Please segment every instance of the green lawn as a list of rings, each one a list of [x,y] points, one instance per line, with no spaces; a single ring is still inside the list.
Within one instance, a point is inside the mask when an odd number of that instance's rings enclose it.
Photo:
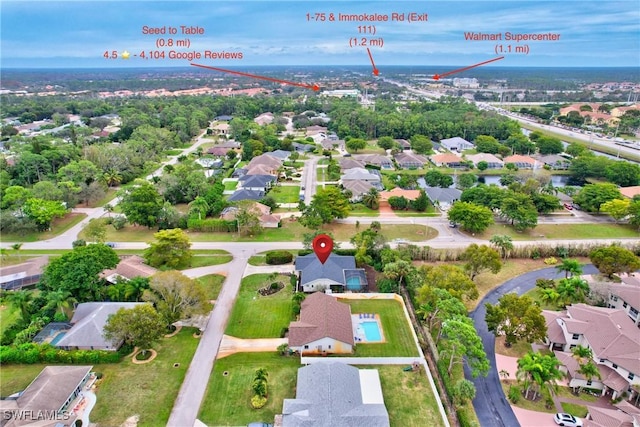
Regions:
[[[248,262],[250,265],[259,266],[264,266],[268,265],[266,262],[266,252],[268,252],[269,251],[265,251],[252,256],[249,258]],[[295,259],[295,255],[296,257],[298,252],[297,250],[292,250],[286,251],[286,250],[283,252],[288,252],[293,254]]]
[[[324,168],[318,167],[316,172],[317,174],[317,181],[319,182],[323,182],[328,181],[327,168]]]
[[[391,357],[395,356],[400,357],[405,357],[418,356],[418,351],[411,332],[411,326],[407,321],[401,303],[394,300],[359,300],[341,299],[340,301],[350,305],[353,314],[364,313],[374,313],[380,316],[383,332],[386,342],[378,344],[357,344],[354,356],[367,357]]]
[[[193,268],[225,264],[231,261],[234,257],[229,253],[218,254],[204,255],[196,254],[192,257],[190,265],[185,269]],[[220,251],[225,252],[227,251]]]
[[[585,418],[588,412],[587,407],[582,405],[564,402],[560,402],[563,409],[563,412],[568,413],[577,417],[581,418]]]
[[[227,191],[234,191],[236,188],[238,184],[238,183],[237,179],[236,181],[226,181],[224,184],[224,190]]]
[[[225,278],[224,276],[217,274],[210,274],[203,276],[196,278],[204,287],[207,295],[208,300],[213,300],[217,299],[222,288]]]
[[[378,210],[374,210],[367,207],[361,203],[357,203],[355,204],[351,204],[351,211],[349,216],[358,216],[375,217],[379,216],[379,212]]]
[[[104,426],[119,426],[130,416],[138,414],[140,418],[138,427],[166,425],[176,397],[199,341],[192,336],[196,328],[183,328],[178,335],[164,339],[154,347],[158,352],[157,358],[148,364],[134,365],[129,358],[118,364],[94,366],[94,370],[105,374],[97,389],[97,403],[91,414],[91,421]],[[174,363],[179,363],[180,367],[174,368]]]
[[[635,228],[629,225],[615,224],[590,223],[584,224],[561,224],[543,224],[539,225],[533,229],[521,233],[516,231],[512,226],[503,224],[495,224],[489,227],[484,233],[474,236],[481,239],[489,239],[496,234],[505,234],[511,236],[513,240],[527,240],[554,239],[596,239],[600,238],[604,239],[609,238],[636,238],[640,236],[640,232]]]
[[[282,412],[282,406],[284,398],[294,398],[298,367],[300,368],[299,359],[294,357],[283,357],[274,353],[237,353],[221,359],[216,360],[204,400],[200,408],[198,419],[207,425],[224,426],[239,426],[258,421],[273,423],[274,416]],[[253,394],[251,387],[255,370],[259,368],[266,368],[268,375],[268,402],[262,409],[253,409],[250,404],[250,400]]]
[[[17,321],[20,317],[20,310],[16,307],[9,303],[5,301],[0,307],[0,337],[7,328]]]
[[[39,232],[33,232],[22,235],[14,233],[2,233],[2,240],[5,242],[32,242],[46,240],[50,239],[68,230],[85,219],[87,215],[83,213],[68,213],[63,217],[54,219],[51,224],[51,231]]]
[[[391,426],[422,426],[427,425],[431,427],[444,426],[438,407],[436,399],[423,369],[415,372],[406,372],[402,371],[403,366],[385,366],[368,365],[358,367],[364,369],[377,369],[379,373],[385,405],[387,409]]]
[[[3,399],[13,394],[24,390],[35,378],[46,365],[41,364],[25,365],[2,365],[2,369],[0,369],[0,398]]]
[[[287,328],[292,318],[292,288],[289,282],[289,276],[280,275],[274,280],[269,279],[270,274],[254,274],[242,279],[241,287],[225,332],[225,334],[241,338],[280,338],[283,328]],[[267,296],[258,295],[258,289],[266,286],[275,281],[283,282],[286,286],[275,294]]]
[[[215,232],[207,233],[189,232],[189,237],[192,242],[241,242],[245,241],[258,242],[281,242],[285,241],[302,242],[303,235],[311,232],[296,221],[282,221],[282,227],[273,229],[266,229],[258,236],[240,236],[236,233]],[[423,225],[403,224],[382,224],[382,233],[388,240],[399,239],[405,239],[411,241],[423,241],[437,237],[437,230]],[[145,227],[129,225],[117,232],[113,227],[107,227],[107,241],[118,242],[153,242],[153,235],[157,230]],[[331,232],[337,241],[347,241],[358,232],[353,224],[343,224],[334,223],[323,226],[321,230]]]
[[[280,185],[271,189],[268,194],[278,203],[298,203],[299,200],[300,186],[288,186]]]

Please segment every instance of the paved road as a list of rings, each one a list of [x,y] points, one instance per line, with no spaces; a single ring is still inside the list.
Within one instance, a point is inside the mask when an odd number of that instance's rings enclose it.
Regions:
[[[234,257],[233,261],[225,265],[227,269],[227,277],[210,317],[206,328],[192,360],[173,407],[167,426],[174,427],[186,427],[195,425],[201,404],[204,398],[216,355],[217,355],[227,322],[240,287],[240,283],[249,258],[253,252],[235,248],[232,252]]]
[[[540,278],[560,278],[564,275],[557,271],[555,267],[551,267],[540,270],[529,272],[508,281],[487,294],[470,315],[474,322],[475,327],[482,340],[484,348],[491,365],[490,373],[487,377],[472,378],[470,372],[465,368],[465,376],[474,382],[477,392],[473,404],[479,420],[482,427],[511,427],[519,425],[518,421],[503,393],[496,366],[495,351],[495,337],[488,329],[484,320],[486,312],[485,303],[495,304],[502,295],[511,292],[522,294],[535,287],[535,279]],[[590,264],[583,267],[584,274],[590,274],[597,273],[597,269]]]

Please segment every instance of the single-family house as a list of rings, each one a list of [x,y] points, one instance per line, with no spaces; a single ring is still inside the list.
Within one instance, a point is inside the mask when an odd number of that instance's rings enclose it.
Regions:
[[[549,168],[555,170],[566,170],[570,168],[571,162],[570,160],[564,157],[554,154],[549,155],[544,155],[538,156],[538,160]]]
[[[630,186],[628,187],[621,187],[619,188],[621,195],[627,198],[631,199],[635,196],[640,194],[640,186]]]
[[[271,166],[264,164],[257,164],[250,167],[245,168],[245,175],[270,175],[274,177],[278,175],[278,169],[275,169]]]
[[[503,161],[505,165],[509,164],[513,164],[519,169],[534,169],[536,165],[536,160],[529,156],[520,155],[516,154],[517,155],[512,155],[504,158]]]
[[[261,114],[255,118],[254,117],[254,122],[262,126],[273,123],[274,118],[274,114],[269,112],[267,112]]]
[[[382,169],[393,169],[393,163],[391,159],[385,156],[377,154],[363,154],[361,155],[354,156],[355,159],[367,165],[378,167]]]
[[[410,152],[400,152],[394,156],[396,162],[400,168],[407,169],[419,169],[424,167],[428,162],[428,158],[422,155],[417,154]]]
[[[603,407],[587,405],[588,412],[583,425],[586,427],[635,427],[640,425],[640,408],[626,401],[622,401],[612,405],[616,408],[603,408]]]
[[[458,188],[452,188],[430,187],[425,184],[424,179],[420,178],[418,181],[419,186],[424,189],[427,196],[435,207],[436,206],[445,211],[449,209],[453,203],[459,200],[462,193]]]
[[[609,285],[609,298],[607,304],[609,308],[621,309],[626,311],[628,315],[636,325],[640,325],[640,278],[634,275],[626,276],[621,277],[622,283],[613,283]]]
[[[278,228],[280,223],[280,216],[271,214],[271,208],[268,206],[255,201],[249,208],[249,211],[257,215],[261,226],[264,228]],[[231,221],[236,219],[239,208],[235,206],[229,206],[222,210],[220,217],[225,220]]]
[[[232,149],[237,150],[241,148],[241,144],[237,141],[232,139],[231,140],[223,141],[215,145],[215,147],[226,148],[227,150]]]
[[[325,138],[321,139],[318,141],[314,138],[315,143],[320,143],[325,150],[333,150],[335,149],[344,150],[346,145],[346,141],[345,140],[335,139],[329,139],[325,137]]]
[[[299,320],[290,323],[288,339],[288,344],[291,349],[298,352],[302,355],[334,353],[352,353],[354,342],[354,337],[350,305],[340,302],[333,296],[321,292],[317,292],[306,297],[302,303]]]
[[[295,399],[284,399],[282,415],[277,417],[282,427],[297,427],[301,426],[312,427],[351,427],[356,426],[379,427],[390,427],[389,416],[385,405],[378,371],[374,369],[359,369],[339,362],[324,361],[299,368],[298,373]]]
[[[218,168],[222,167],[224,163],[223,160],[219,159],[207,158],[199,158],[195,160],[195,162],[204,168]]]
[[[381,186],[381,177],[378,171],[361,168],[353,168],[349,169],[341,176],[340,183],[343,184],[348,181],[362,181],[367,182],[377,187]]]
[[[209,148],[206,153],[217,157],[225,157],[226,155],[231,149],[217,146],[216,146]]]
[[[462,151],[475,148],[474,144],[462,138],[458,137],[452,137],[454,138],[443,139],[440,141],[440,145],[450,151],[462,152]]]
[[[325,136],[329,134],[327,127],[323,126],[315,125],[311,125],[313,126],[309,126],[305,129],[306,133],[306,136],[312,136],[315,134],[325,134]]]
[[[624,393],[634,394],[632,387],[640,385],[640,332],[625,310],[590,306],[585,304],[573,304],[562,312],[543,311],[547,326],[547,336],[545,342],[548,347],[569,364],[565,368],[571,377],[569,384],[573,387],[587,387],[600,390],[614,399]],[[593,361],[600,372],[600,378],[585,379],[580,377],[567,358],[573,348],[579,345],[592,349]]]
[[[275,175],[280,167],[281,167],[283,162],[278,158],[268,153],[266,153],[259,156],[255,157],[247,164],[246,169],[250,170],[254,167],[260,165],[266,166],[273,173],[269,173]]]
[[[91,374],[92,366],[46,366],[30,384],[17,397],[0,400],[0,411],[3,427],[13,427],[30,426],[47,427],[76,425],[76,415],[72,410],[72,406],[81,395],[83,388],[93,378]]]
[[[394,141],[397,143],[401,150],[405,151],[407,150],[411,150],[411,145],[409,141],[405,139],[395,139]]]
[[[329,288],[335,291],[341,292],[346,289],[356,291],[366,289],[367,282],[364,269],[355,268],[355,257],[330,254],[324,264],[320,262],[314,252],[304,256],[298,256],[295,260],[295,269],[299,275],[298,288],[304,292],[309,292],[324,291]]]
[[[344,157],[339,160],[339,164],[341,169],[343,172],[350,169],[357,168],[364,168],[364,163],[360,161],[350,157]]]
[[[227,123],[220,123],[212,127],[213,133],[217,135],[220,135],[224,136],[229,135],[231,130],[231,126]]]
[[[467,166],[465,161],[459,156],[454,154],[448,153],[440,154],[430,156],[429,158],[433,164],[439,167],[460,168]]]
[[[114,269],[108,269],[103,271],[100,275],[100,277],[113,284],[117,283],[118,280],[130,280],[136,277],[143,277],[147,278],[152,276],[159,271],[155,268],[148,265],[143,258],[137,255],[130,255],[128,256],[121,256],[120,261]]]
[[[494,155],[489,153],[477,153],[479,154],[467,155],[465,156],[467,160],[473,162],[474,166],[477,167],[479,163],[484,161],[488,164],[487,169],[501,169],[504,165],[503,161]]]
[[[103,336],[104,328],[110,315],[114,314],[122,308],[127,309],[131,309],[139,305],[148,304],[141,302],[90,302],[79,304],[76,308],[70,323],[72,327],[64,332],[60,332],[63,336],[55,343],[51,343],[56,347],[67,350],[101,350],[116,351],[123,343],[113,342],[108,340]]]
[[[44,269],[49,263],[49,256],[41,256],[16,265],[0,267],[0,289],[11,290],[20,289],[25,286],[29,286],[38,283],[43,273]]]
[[[243,200],[251,200],[258,201],[264,198],[265,192],[261,190],[257,190],[237,189],[227,200],[230,202],[235,202]]]
[[[307,152],[311,152],[315,150],[315,146],[311,144],[300,143],[298,142],[293,142],[292,145],[295,151],[304,153]]]
[[[248,174],[238,179],[238,185],[237,189],[243,189],[247,190],[267,192],[267,190],[271,188],[276,179],[274,175],[252,175]]]
[[[342,183],[342,188],[351,192],[350,202],[357,202],[361,200],[363,195],[369,192],[372,188],[376,188],[371,183],[366,181],[353,180],[349,180]]]
[[[286,150],[276,150],[274,151],[266,153],[278,159],[283,162],[288,161],[291,154],[291,152]]]

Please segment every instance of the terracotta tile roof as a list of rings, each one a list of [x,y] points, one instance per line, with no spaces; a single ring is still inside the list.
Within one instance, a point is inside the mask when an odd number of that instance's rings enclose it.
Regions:
[[[457,163],[462,162],[462,158],[454,154],[446,153],[444,154],[440,154],[431,156],[430,159],[435,163]]]
[[[404,197],[409,200],[413,200],[417,199],[420,195],[420,190],[407,190],[397,187],[389,191],[384,191],[380,192],[380,201],[387,201],[391,197]]]
[[[601,375],[603,384],[609,387],[618,392],[626,391],[629,386],[629,380],[623,377],[617,372],[613,369],[605,365],[598,365]]]
[[[307,296],[301,306],[300,320],[296,322],[291,322],[289,329],[289,344],[292,346],[300,346],[327,337],[352,345],[353,345],[353,333],[351,317],[351,310],[349,305],[338,302],[335,297],[319,292]]]
[[[556,343],[562,344],[566,344],[566,340],[563,332],[561,327],[558,323],[557,319],[562,318],[567,314],[564,312],[559,312],[546,310],[542,310],[542,315],[545,317],[547,329],[547,336],[551,342]]]
[[[629,187],[623,187],[619,188],[621,194],[626,197],[628,198],[632,198],[636,195],[640,195],[640,186],[633,186]]]
[[[588,406],[590,416],[589,425],[600,427],[633,427],[633,417],[621,411],[615,409],[611,409],[593,406]],[[584,426],[588,426],[585,422]]]
[[[114,274],[117,274],[128,279],[140,276],[141,277],[149,277],[155,274],[158,270],[144,263],[144,259],[136,255],[123,257],[122,256],[121,260],[114,270],[104,270],[101,277],[108,277]]]
[[[519,155],[515,155],[509,156],[504,158],[504,163],[524,163],[535,164],[536,160],[531,157],[527,156]]]

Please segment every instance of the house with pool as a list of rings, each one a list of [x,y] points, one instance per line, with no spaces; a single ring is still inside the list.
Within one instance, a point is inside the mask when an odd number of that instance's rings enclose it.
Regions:
[[[356,268],[355,259],[353,256],[344,256],[331,253],[325,263],[321,263],[315,254],[313,253],[307,255],[297,257],[295,261],[295,269],[298,274],[298,290],[309,293],[310,292],[324,291],[329,289],[333,292],[341,293],[346,291],[361,292],[367,290],[367,282],[365,270],[360,268]]]

